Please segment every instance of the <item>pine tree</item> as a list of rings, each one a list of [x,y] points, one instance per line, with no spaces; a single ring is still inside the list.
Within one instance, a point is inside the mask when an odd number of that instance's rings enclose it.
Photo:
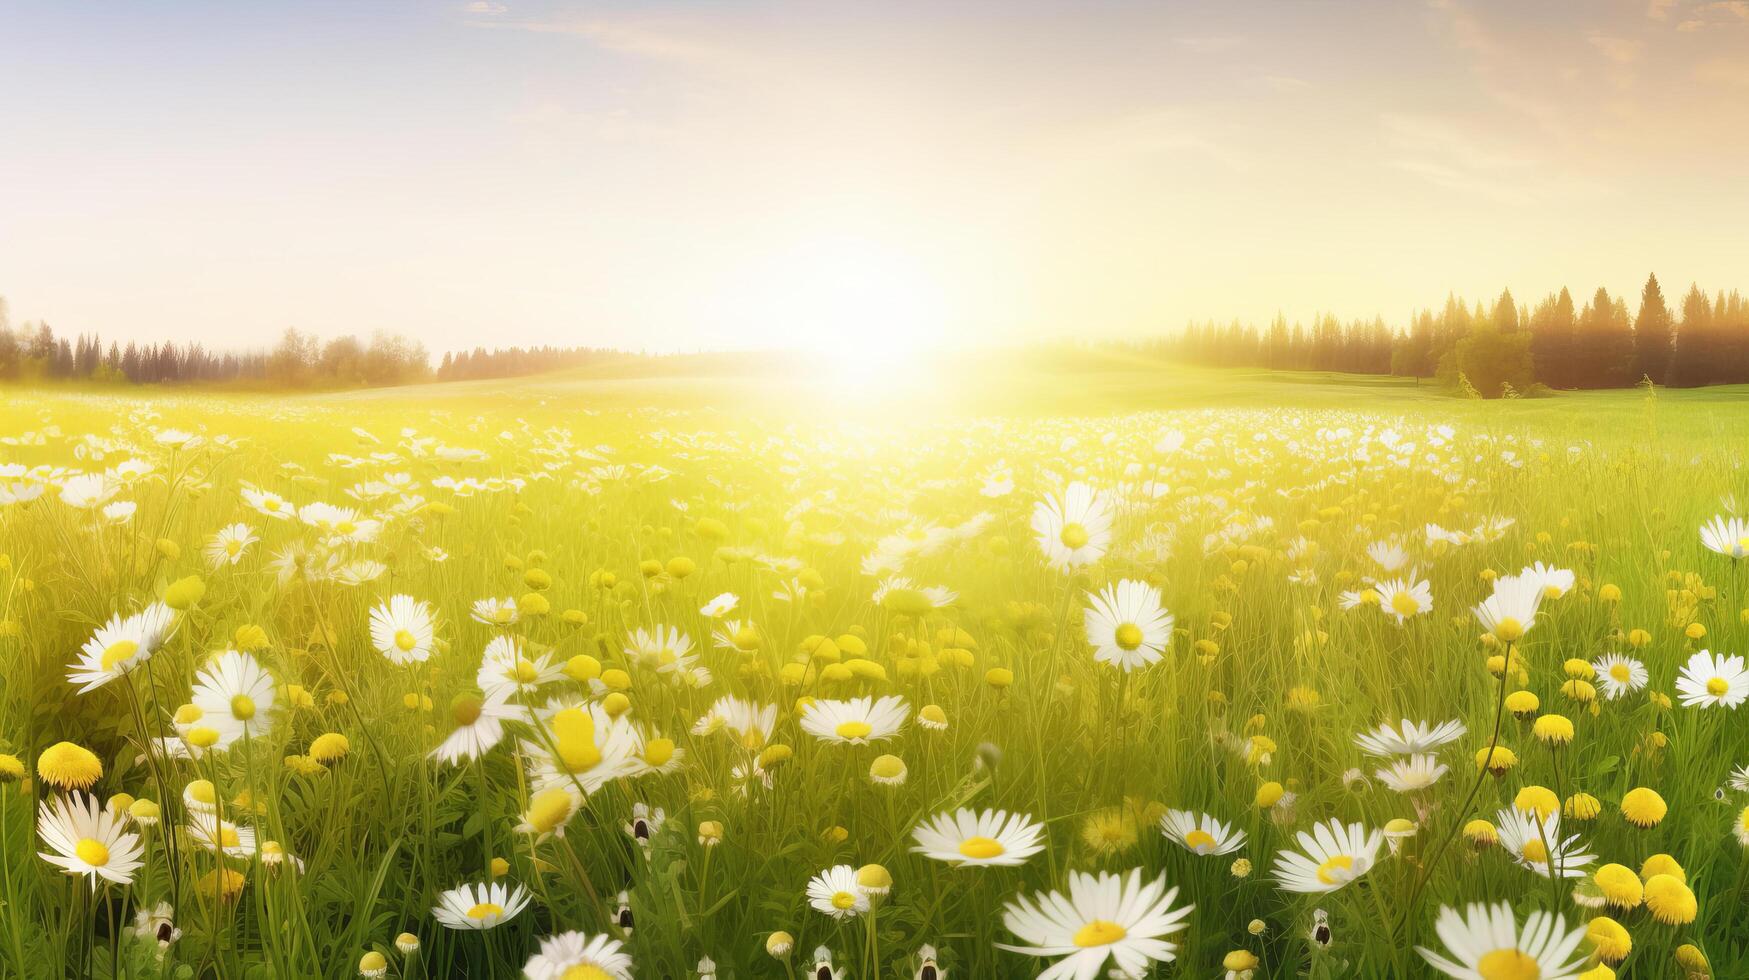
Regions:
[[[1570,388],[1576,386],[1576,320],[1574,304],[1569,292],[1564,286],[1558,295],[1552,294],[1540,303],[1529,319],[1536,377],[1551,388]]]
[[[1692,387],[1710,383],[1715,376],[1721,374],[1717,363],[1718,353],[1713,322],[1713,305],[1697,285],[1693,284],[1683,300],[1681,326],[1677,333],[1667,383],[1678,387]]]
[[[1519,308],[1513,299],[1509,289],[1505,289],[1498,299],[1492,313],[1492,320],[1496,329],[1501,333],[1510,334],[1518,332],[1520,328]]]
[[[1655,275],[1650,275],[1643,289],[1639,313],[1634,325],[1635,353],[1638,373],[1656,384],[1664,384],[1671,357],[1671,346],[1673,330],[1670,312]]]

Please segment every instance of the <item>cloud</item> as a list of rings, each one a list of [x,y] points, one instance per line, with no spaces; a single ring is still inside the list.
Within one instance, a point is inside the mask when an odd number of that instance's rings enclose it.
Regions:
[[[1650,19],[1659,20],[1667,20],[1670,8],[1676,5],[1677,0],[1649,0],[1646,14]]]
[[[1589,44],[1609,59],[1619,64],[1631,64],[1639,60],[1643,47],[1642,41],[1611,36],[1594,30],[1585,37]]]
[[[489,0],[472,0],[464,8],[467,13],[480,15],[493,16],[500,15],[508,12],[509,8],[506,4]]]
[[[1443,11],[1454,42],[1461,48],[1485,60],[1490,60],[1505,53],[1505,45],[1493,35],[1469,9],[1455,0],[1430,0],[1429,5],[1434,10]]]

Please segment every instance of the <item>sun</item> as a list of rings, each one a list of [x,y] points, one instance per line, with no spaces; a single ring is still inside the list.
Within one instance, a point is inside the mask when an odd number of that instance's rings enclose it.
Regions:
[[[846,235],[809,238],[758,263],[747,279],[745,302],[737,319],[742,326],[740,341],[746,346],[803,351],[839,383],[853,386],[904,385],[908,369],[921,369],[930,349],[941,346],[950,325],[945,292],[919,257],[898,246],[869,238]]]

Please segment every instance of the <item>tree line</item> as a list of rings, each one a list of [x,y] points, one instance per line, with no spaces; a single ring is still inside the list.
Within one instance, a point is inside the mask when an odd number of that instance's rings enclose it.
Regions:
[[[1341,322],[1333,316],[1320,316],[1309,327],[1278,317],[1264,328],[1238,323],[1191,323],[1183,333],[1149,345],[1158,353],[1200,364],[1294,370],[1317,370],[1432,378],[1456,389],[1467,385],[1486,397],[1534,391],[1538,386],[1563,389],[1628,387],[1645,380],[1680,387],[1749,382],[1749,302],[1737,290],[1710,295],[1693,284],[1673,310],[1655,275],[1650,275],[1634,309],[1601,286],[1582,307],[1565,287],[1531,306],[1517,302],[1507,289],[1490,305],[1449,296],[1441,309],[1416,311],[1405,328],[1390,328],[1380,319]]]
[[[517,347],[488,350],[484,348],[445,354],[436,372],[436,379],[441,381],[486,379],[532,375],[583,366],[605,360],[634,356],[613,349],[584,347],[566,348],[543,346],[529,348]]]
[[[424,346],[403,336],[378,332],[367,342],[351,335],[327,340],[290,328],[271,349],[247,351],[214,351],[198,343],[107,343],[97,335],[58,336],[47,322],[11,324],[5,299],[0,296],[0,381],[68,381],[123,384],[229,383],[295,388],[330,388],[404,385],[429,381],[512,377],[548,372],[627,355],[604,348],[519,347],[446,353],[434,372]]]

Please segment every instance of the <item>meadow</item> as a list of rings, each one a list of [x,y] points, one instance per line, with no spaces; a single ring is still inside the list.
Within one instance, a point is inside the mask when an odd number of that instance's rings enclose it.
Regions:
[[[1749,714],[1749,572],[1749,393],[1736,389],[1598,392],[1519,401],[1462,401],[1394,379],[1191,369],[1114,357],[1089,364],[922,364],[870,381],[709,370],[650,377],[585,374],[316,395],[0,389],[0,974],[9,977],[975,977],[1749,977]]]

